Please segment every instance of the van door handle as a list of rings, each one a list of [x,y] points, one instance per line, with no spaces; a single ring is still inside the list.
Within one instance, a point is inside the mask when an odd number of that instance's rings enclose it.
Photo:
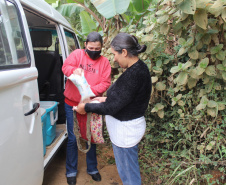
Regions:
[[[30,115],[37,111],[37,110],[40,106],[40,103],[34,103],[33,105],[33,109],[23,115],[27,116]]]

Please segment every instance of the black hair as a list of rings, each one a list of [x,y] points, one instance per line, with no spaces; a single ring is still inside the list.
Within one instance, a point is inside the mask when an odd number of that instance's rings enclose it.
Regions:
[[[97,32],[93,32],[89,33],[85,42],[87,43],[90,42],[100,42],[102,46],[103,44],[103,40],[101,35]]]
[[[134,56],[138,56],[138,54],[139,54],[146,51],[147,46],[145,45],[140,46],[136,37],[132,35],[125,33],[120,33],[112,40],[111,45],[111,47],[116,51],[120,53],[122,53],[122,50],[125,49],[127,50],[128,54],[130,57]]]

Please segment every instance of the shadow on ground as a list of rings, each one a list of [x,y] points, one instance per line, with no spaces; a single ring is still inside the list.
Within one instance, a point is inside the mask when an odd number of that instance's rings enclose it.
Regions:
[[[83,152],[79,152],[78,161],[78,165],[77,184],[75,185],[122,185],[122,183],[118,174],[116,166],[114,162],[114,157],[113,153],[112,148],[106,145],[98,145],[97,148],[98,168],[100,173],[102,177],[102,181],[100,182],[96,182],[92,180],[91,176],[89,176],[86,172],[86,156]],[[65,170],[66,156],[66,142],[65,142],[58,152],[54,158],[47,167],[44,173],[44,176],[43,185],[67,185],[65,174],[66,168]]]

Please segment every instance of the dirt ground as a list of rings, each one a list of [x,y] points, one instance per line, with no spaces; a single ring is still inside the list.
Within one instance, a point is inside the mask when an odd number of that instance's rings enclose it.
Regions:
[[[112,148],[110,148],[105,145],[98,145],[97,148],[97,153],[98,169],[102,177],[102,179],[100,182],[96,182],[92,180],[91,176],[86,173],[86,156],[83,152],[79,152],[78,161],[78,165],[77,184],[75,185],[122,185],[121,179],[120,178],[118,174],[114,159]],[[66,142],[65,142],[54,158],[47,167],[44,173],[44,176],[43,185],[67,185],[66,176],[65,177],[66,168],[65,170],[66,156]]]

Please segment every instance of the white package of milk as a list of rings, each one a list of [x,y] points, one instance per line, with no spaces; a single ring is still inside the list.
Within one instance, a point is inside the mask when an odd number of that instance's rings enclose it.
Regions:
[[[81,101],[83,101],[91,97],[95,97],[95,95],[92,91],[89,84],[88,83],[84,75],[84,73],[83,71],[81,75],[79,75],[73,74],[68,77],[69,81],[70,79],[78,89],[81,96]]]

